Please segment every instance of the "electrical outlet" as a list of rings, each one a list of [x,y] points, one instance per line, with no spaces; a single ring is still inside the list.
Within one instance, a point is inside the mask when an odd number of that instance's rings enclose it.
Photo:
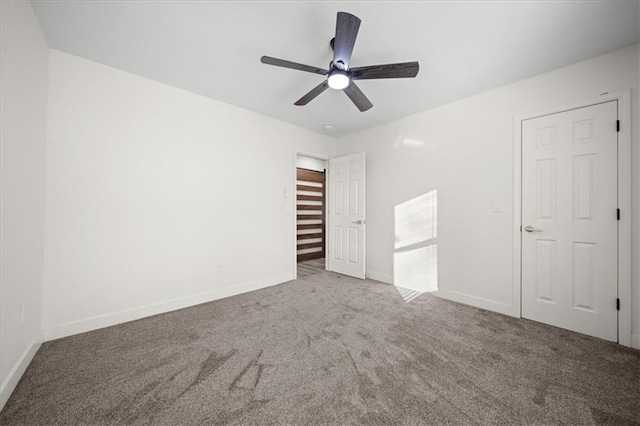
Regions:
[[[223,268],[221,263],[216,263],[215,268],[216,268],[216,272],[223,272]]]

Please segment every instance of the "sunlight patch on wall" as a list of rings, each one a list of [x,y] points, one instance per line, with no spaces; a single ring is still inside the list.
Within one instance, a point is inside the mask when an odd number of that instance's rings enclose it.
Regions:
[[[394,285],[399,288],[399,292],[407,302],[415,299],[420,293],[437,291],[438,287],[437,242],[437,189],[395,206],[394,267]],[[407,290],[414,291],[409,297],[405,297]]]
[[[398,249],[417,244],[436,238],[437,234],[437,190],[435,190],[398,205],[395,208],[395,225],[394,248]]]
[[[437,246],[436,244],[408,251],[402,251],[394,253],[394,285],[406,288],[421,292],[434,292],[438,290],[437,285]]]

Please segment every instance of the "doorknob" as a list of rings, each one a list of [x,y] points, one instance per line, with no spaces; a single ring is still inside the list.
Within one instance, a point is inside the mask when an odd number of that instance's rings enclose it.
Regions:
[[[542,232],[542,229],[538,229],[533,227],[529,225],[524,228],[524,230],[527,232]]]
[[[366,223],[365,222],[364,220],[356,220],[358,221],[353,221],[352,223],[361,225]]]

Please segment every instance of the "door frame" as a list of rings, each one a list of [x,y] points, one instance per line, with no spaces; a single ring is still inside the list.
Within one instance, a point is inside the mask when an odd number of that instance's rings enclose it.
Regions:
[[[621,302],[618,314],[618,341],[620,345],[632,347],[631,327],[632,323],[631,312],[632,305],[631,290],[631,148],[631,90],[624,90],[615,92],[602,94],[597,97],[558,107],[549,108],[535,113],[528,113],[514,116],[513,123],[513,153],[514,171],[513,180],[514,184],[513,203],[514,208],[513,225],[513,280],[512,303],[514,316],[521,317],[522,253],[521,210],[522,206],[522,121],[530,119],[550,115],[612,101],[617,101],[618,109],[618,119],[621,123],[620,130],[618,134],[618,154],[617,158],[618,172],[618,207],[621,211],[621,217],[618,223],[618,296]]]
[[[297,279],[297,216],[296,212],[297,196],[297,160],[298,156],[302,156],[325,161],[325,182],[328,182],[329,176],[328,160],[331,158],[327,156],[300,150],[294,150],[292,178],[292,192],[291,190],[293,225],[293,279]],[[329,185],[325,184],[325,203],[324,207],[325,211],[325,271],[327,267],[327,261],[330,251],[330,243],[328,233],[326,230],[329,226],[328,208],[330,202],[329,189]]]

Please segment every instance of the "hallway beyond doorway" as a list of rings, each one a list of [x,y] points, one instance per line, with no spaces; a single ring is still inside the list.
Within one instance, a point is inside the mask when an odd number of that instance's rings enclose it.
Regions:
[[[319,258],[317,259],[302,261],[297,263],[297,279],[304,279],[308,277],[325,271],[325,258]]]

